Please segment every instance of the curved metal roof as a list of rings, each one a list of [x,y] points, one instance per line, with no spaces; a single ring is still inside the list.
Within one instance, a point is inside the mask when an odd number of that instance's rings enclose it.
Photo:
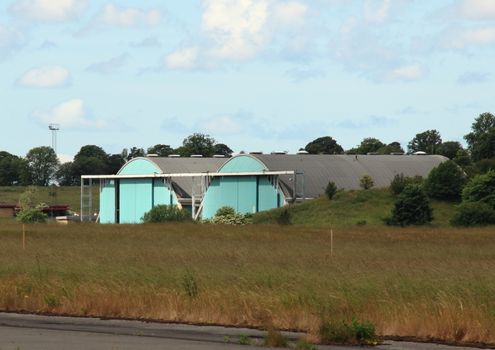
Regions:
[[[449,158],[437,155],[322,155],[298,154],[294,155],[266,154],[253,154],[252,156],[263,162],[270,171],[285,170],[293,170],[304,174],[304,197],[313,198],[323,194],[329,181],[333,181],[339,189],[360,189],[359,182],[362,176],[367,175],[372,177],[376,187],[388,187],[396,174],[402,173],[406,176],[419,176],[426,177],[432,169]],[[289,176],[281,176],[281,180],[285,185],[286,191],[291,192],[293,179]]]

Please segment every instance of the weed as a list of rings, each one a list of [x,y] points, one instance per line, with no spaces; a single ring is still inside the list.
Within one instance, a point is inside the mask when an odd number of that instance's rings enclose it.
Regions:
[[[188,270],[183,276],[182,283],[182,285],[186,294],[190,297],[193,298],[197,297],[199,291],[198,290],[198,286],[195,278],[191,271]]]
[[[367,224],[367,221],[365,220],[358,220],[356,223],[357,226],[363,226]]]
[[[251,340],[249,336],[245,334],[240,334],[238,338],[238,343],[241,345],[250,345],[252,341]]]
[[[226,343],[230,343],[231,341],[230,336],[224,336],[223,340],[225,344]]]
[[[304,338],[300,338],[295,345],[295,349],[300,350],[317,350],[317,346],[309,342],[305,339]]]
[[[286,336],[285,336],[280,332],[272,328],[270,328],[267,333],[264,339],[264,346],[274,348],[280,348],[287,347],[288,345],[288,340]]]
[[[46,295],[44,298],[44,301],[47,306],[51,308],[54,308],[61,305],[58,299],[55,295],[51,294],[50,295]]]
[[[341,323],[323,322],[320,328],[320,336],[322,344],[350,344],[371,345],[375,345],[378,343],[374,325],[368,321],[361,322],[354,318],[350,324],[343,322]]]

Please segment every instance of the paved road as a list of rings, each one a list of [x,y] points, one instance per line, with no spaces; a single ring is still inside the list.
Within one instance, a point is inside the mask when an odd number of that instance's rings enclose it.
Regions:
[[[113,349],[117,350],[138,349],[175,349],[202,350],[225,349],[259,349],[259,347],[242,345],[238,344],[240,334],[248,336],[255,343],[261,343],[264,333],[260,331],[249,329],[154,323],[136,321],[114,320],[102,320],[94,318],[85,318],[27,315],[4,313],[0,313],[0,350],[58,350],[63,349],[80,350],[87,350]],[[374,349],[389,350],[461,350],[470,348],[453,347],[431,344],[423,344],[403,342],[388,342]],[[322,350],[334,350],[353,349],[352,347],[318,346]],[[285,335],[294,340],[303,335],[286,331]]]

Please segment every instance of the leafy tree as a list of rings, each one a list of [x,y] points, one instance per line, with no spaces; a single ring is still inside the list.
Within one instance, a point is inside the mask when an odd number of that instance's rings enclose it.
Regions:
[[[130,148],[127,159],[128,161],[134,158],[140,157],[144,157],[145,156],[145,152],[143,148],[133,147],[131,148]]]
[[[401,173],[394,176],[394,178],[391,183],[389,189],[394,195],[399,195],[403,191],[406,186],[413,184],[422,185],[424,179],[420,176],[410,177],[403,176],[405,175]]]
[[[157,205],[151,209],[151,210],[144,214],[142,221],[145,223],[176,222],[191,221],[191,216],[187,210],[182,210],[175,205]]]
[[[0,186],[21,185],[26,184],[25,177],[26,179],[27,166],[26,162],[21,158],[4,151],[0,151]]]
[[[227,157],[229,157],[232,155],[233,151],[233,150],[229,148],[226,144],[219,143],[214,145],[214,154],[219,155],[223,155]]]
[[[67,162],[60,165],[55,175],[55,179],[56,178],[59,185],[64,186],[70,186],[77,185],[80,183],[77,178],[77,177],[74,173],[74,171],[73,162]]]
[[[464,188],[462,194],[462,198],[464,202],[482,202],[486,203],[495,209],[495,171],[490,171],[485,174],[478,175],[471,179]]]
[[[382,154],[400,153],[404,153],[404,151],[402,148],[400,143],[398,142],[393,142],[391,143],[383,146],[377,150],[377,153]]]
[[[147,150],[147,154],[156,154],[160,157],[166,157],[171,154],[173,154],[174,150],[168,145],[162,144],[157,144],[153,146],[148,148]]]
[[[178,149],[180,155],[186,157],[193,155],[201,155],[204,157],[211,157],[215,152],[214,144],[216,144],[215,139],[205,134],[195,133],[187,137],[183,141],[182,147]]]
[[[398,197],[392,210],[392,216],[386,220],[387,224],[404,226],[411,225],[422,225],[431,222],[433,218],[431,209],[428,198],[421,187],[418,185],[408,185]]]
[[[468,144],[468,148],[474,161],[495,157],[495,116],[490,113],[482,113],[475,121],[472,125],[472,131],[464,137]]]
[[[27,153],[26,158],[29,174],[29,176],[33,185],[44,186],[48,186],[50,182],[54,179],[54,176],[59,164],[57,157],[54,151],[51,147],[42,146],[40,147],[36,147],[32,149]]]
[[[428,130],[418,134],[410,141],[408,145],[408,149],[410,153],[421,151],[431,154],[437,154],[437,151],[442,142],[440,134],[437,130]]]
[[[81,175],[92,175],[109,174],[109,169],[108,165],[109,159],[108,155],[101,147],[94,145],[88,145],[81,147],[80,151],[74,156],[74,160],[70,166],[68,165],[63,168],[59,174],[59,181],[61,180],[65,183],[75,185],[79,185]]]
[[[41,211],[46,205],[42,203],[35,205],[36,197],[37,199],[38,190],[33,186],[29,186],[19,197],[19,206],[21,210],[16,216],[17,220],[23,223],[45,223],[48,216]]]
[[[76,161],[81,158],[87,157],[88,158],[97,158],[103,160],[101,161],[106,161],[108,157],[108,156],[104,150],[100,147],[95,145],[86,145],[82,147],[81,147],[79,151],[74,157],[74,161]]]
[[[471,158],[467,150],[463,149],[459,149],[453,159],[459,166],[464,167],[471,165]]]
[[[326,137],[321,137],[314,140],[307,144],[305,148],[306,151],[311,154],[341,154],[344,152],[342,147],[330,136],[324,136]]]
[[[432,198],[447,200],[455,200],[460,199],[462,190],[466,182],[466,177],[460,167],[453,161],[449,160],[440,164],[431,171],[425,182],[425,189],[427,194]]]
[[[443,155],[444,156],[452,160],[457,156],[458,152],[463,150],[462,146],[459,142],[455,141],[449,141],[441,143],[437,150],[437,154]]]
[[[364,139],[363,139],[359,146],[357,148],[357,154],[365,154],[378,152],[378,150],[386,145],[376,138],[369,137]]]
[[[125,163],[126,162],[124,158],[123,158],[121,154],[113,154],[108,156],[107,169],[107,173],[110,174],[116,174],[122,167]]]

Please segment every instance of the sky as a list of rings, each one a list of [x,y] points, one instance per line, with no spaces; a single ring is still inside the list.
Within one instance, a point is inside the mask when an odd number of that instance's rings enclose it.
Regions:
[[[207,134],[236,151],[296,151],[317,137],[331,135],[346,149],[356,146],[364,137],[376,137],[387,143],[399,141],[405,149],[416,133],[436,128],[445,140],[462,141],[476,117],[483,112],[495,112],[495,0],[181,0],[0,0],[0,150],[23,156],[33,147],[51,145],[50,123],[59,124],[57,150],[61,161],[68,161],[83,145],[96,144],[112,154],[133,146],[146,148],[159,143],[178,147],[186,136],[196,132]]]

